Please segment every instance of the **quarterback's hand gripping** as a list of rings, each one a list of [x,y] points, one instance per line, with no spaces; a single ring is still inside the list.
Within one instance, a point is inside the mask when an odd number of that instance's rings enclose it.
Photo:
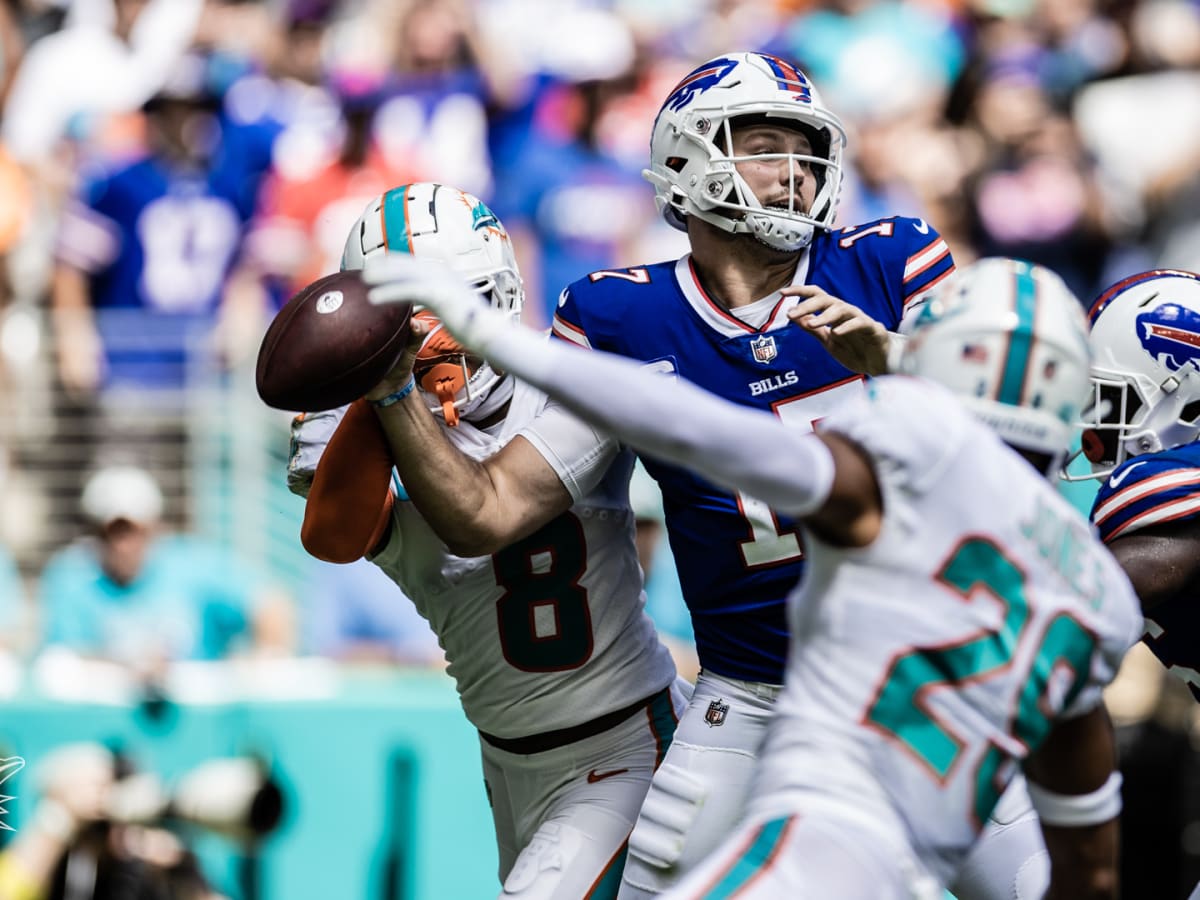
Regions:
[[[871,376],[883,374],[888,370],[889,351],[892,343],[886,328],[855,305],[831,295],[816,285],[798,285],[785,288],[781,293],[805,298],[787,313],[791,321],[819,339],[832,357],[852,371]]]
[[[456,339],[466,348],[486,357],[490,348],[513,325],[510,317],[491,308],[488,299],[473,289],[461,276],[442,261],[418,258],[410,254],[390,252],[368,260],[363,270],[363,279],[371,287],[367,297],[372,304],[383,304],[409,302],[416,308],[424,308],[433,312]]]

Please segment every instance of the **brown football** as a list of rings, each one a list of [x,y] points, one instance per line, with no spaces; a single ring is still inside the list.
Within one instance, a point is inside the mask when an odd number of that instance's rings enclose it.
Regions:
[[[318,279],[296,293],[278,312],[264,336],[257,359],[256,382],[259,395],[268,406],[284,410],[314,412],[338,407],[359,398],[377,384],[401,357],[408,338],[412,304],[371,305],[367,298],[368,287],[362,280],[358,271],[342,271]]]

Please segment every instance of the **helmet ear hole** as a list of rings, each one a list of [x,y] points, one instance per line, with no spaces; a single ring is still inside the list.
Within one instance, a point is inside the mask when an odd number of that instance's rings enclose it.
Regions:
[[[1196,425],[1200,419],[1200,399],[1187,404],[1183,408],[1179,417],[1181,422],[1190,425]]]

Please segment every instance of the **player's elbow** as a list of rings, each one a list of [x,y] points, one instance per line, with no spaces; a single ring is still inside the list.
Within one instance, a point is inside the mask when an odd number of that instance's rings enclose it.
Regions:
[[[301,528],[301,542],[305,550],[315,558],[328,562],[342,564],[353,562],[365,555],[369,548],[363,547],[361,539],[356,535],[340,530],[321,527],[312,523],[306,518]]]
[[[443,541],[451,554],[463,558],[470,558],[488,556],[499,551],[513,541],[505,539],[507,536],[495,528],[483,523],[457,529],[451,534],[442,535]]]

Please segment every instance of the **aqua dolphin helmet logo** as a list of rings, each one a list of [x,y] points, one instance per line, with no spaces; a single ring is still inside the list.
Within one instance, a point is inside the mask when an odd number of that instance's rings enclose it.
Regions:
[[[471,210],[472,220],[472,228],[476,231],[487,228],[500,228],[498,217],[481,201],[476,201]]]
[[[1137,334],[1143,348],[1150,356],[1172,371],[1177,371],[1189,362],[1200,369],[1200,314],[1180,304],[1166,303],[1136,317]]]

